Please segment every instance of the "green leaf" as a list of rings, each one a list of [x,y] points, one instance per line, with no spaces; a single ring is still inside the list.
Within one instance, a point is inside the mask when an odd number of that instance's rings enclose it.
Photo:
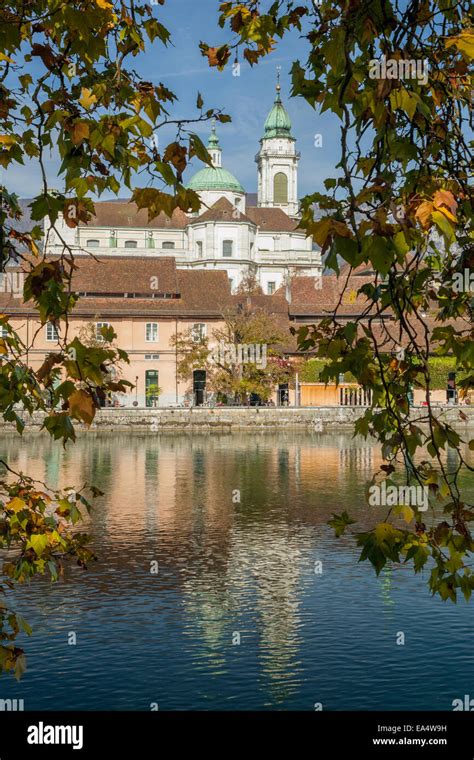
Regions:
[[[345,511],[340,515],[333,513],[333,518],[328,521],[328,525],[334,528],[336,537],[340,537],[345,531],[348,526],[357,522],[350,518],[346,511]]]

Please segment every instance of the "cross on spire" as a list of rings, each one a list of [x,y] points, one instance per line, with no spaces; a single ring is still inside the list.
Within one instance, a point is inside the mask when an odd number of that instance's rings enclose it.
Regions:
[[[277,103],[281,102],[280,91],[281,93],[280,75],[281,77],[281,66],[277,66],[276,68],[277,74],[276,95],[275,103],[276,102]]]

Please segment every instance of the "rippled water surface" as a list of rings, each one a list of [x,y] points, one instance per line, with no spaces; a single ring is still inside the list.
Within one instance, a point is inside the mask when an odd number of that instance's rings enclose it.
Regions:
[[[364,487],[381,461],[377,448],[346,435],[291,433],[206,435],[84,434],[66,451],[44,436],[2,437],[0,453],[16,469],[21,469],[54,486],[94,483],[107,493],[98,499],[88,528],[99,559],[86,572],[69,565],[65,580],[53,585],[42,578],[16,593],[16,606],[34,626],[34,635],[22,642],[28,653],[28,670],[19,684],[10,678],[0,677],[0,698],[24,698],[26,709],[111,709],[148,710],[153,702],[161,709],[314,709],[315,702],[330,710],[374,709],[450,710],[453,699],[474,693],[474,602],[444,603],[429,596],[425,575],[414,576],[408,568],[385,569],[378,578],[367,563],[358,563],[358,551],[351,536],[337,539],[327,524],[332,512],[348,511],[367,527],[375,516],[365,504]],[[68,645],[68,633],[76,632],[77,646]],[[398,632],[405,633],[405,646],[396,645]],[[152,562],[158,562],[158,575],[150,572]]]

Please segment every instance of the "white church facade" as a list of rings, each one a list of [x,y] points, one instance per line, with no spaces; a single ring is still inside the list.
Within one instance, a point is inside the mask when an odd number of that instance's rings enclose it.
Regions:
[[[164,257],[173,256],[179,269],[225,270],[234,291],[243,278],[252,272],[266,294],[272,294],[294,275],[319,276],[322,272],[320,252],[302,230],[297,229],[299,209],[297,179],[299,157],[289,115],[283,105],[278,84],[276,98],[265,123],[264,132],[255,160],[258,168],[258,191],[256,196],[247,194],[238,180],[223,167],[222,152],[214,124],[207,148],[212,158],[213,166],[200,169],[186,185],[199,194],[203,206],[197,214],[187,214],[177,209],[170,218],[163,214],[148,222],[147,212],[126,201],[100,201],[95,203],[96,216],[87,223],[71,230],[60,217],[56,225],[61,236],[77,256],[91,252],[96,255]],[[63,244],[59,237],[45,227],[46,253],[51,254],[62,253]]]

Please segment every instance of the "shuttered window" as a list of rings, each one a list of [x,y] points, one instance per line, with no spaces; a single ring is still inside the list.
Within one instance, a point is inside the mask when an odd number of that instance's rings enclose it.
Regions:
[[[280,172],[275,175],[274,180],[274,203],[288,203],[288,179],[285,173]]]

